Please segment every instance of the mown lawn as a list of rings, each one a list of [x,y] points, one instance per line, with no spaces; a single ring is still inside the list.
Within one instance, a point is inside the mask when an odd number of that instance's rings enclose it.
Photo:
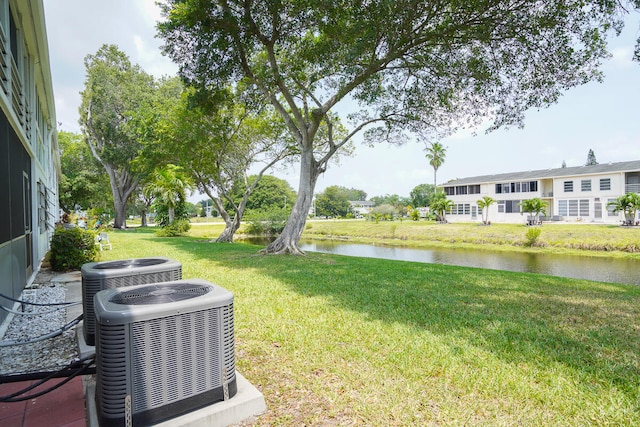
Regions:
[[[206,238],[157,238],[151,230],[111,231],[113,250],[101,253],[102,260],[149,256],[167,256],[182,262],[184,278],[201,277],[231,290],[235,296],[237,369],[265,395],[268,411],[254,423],[259,426],[344,425],[390,426],[454,425],[501,426],[507,425],[540,426],[640,426],[640,288],[628,285],[608,284],[529,274],[311,253],[304,257],[258,255],[259,247],[246,244],[214,244]]]

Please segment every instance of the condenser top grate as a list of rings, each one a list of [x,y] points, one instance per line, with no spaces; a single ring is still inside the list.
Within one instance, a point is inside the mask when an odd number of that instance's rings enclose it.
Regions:
[[[93,267],[95,269],[105,270],[106,269],[122,269],[142,267],[146,267],[150,266],[159,265],[167,262],[167,259],[161,258],[138,258],[136,259],[130,259],[96,263]]]
[[[159,286],[154,284],[140,287],[127,291],[123,291],[114,295],[109,301],[116,304],[131,305],[160,304],[186,300],[206,294],[211,291],[211,287],[200,284],[199,283],[172,283],[169,287],[165,284]]]

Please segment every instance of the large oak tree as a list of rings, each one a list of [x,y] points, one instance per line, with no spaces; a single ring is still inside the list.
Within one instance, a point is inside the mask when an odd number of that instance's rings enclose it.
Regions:
[[[266,250],[275,253],[300,253],[298,242],[304,227],[317,179],[335,153],[357,133],[362,131],[369,142],[398,142],[404,140],[409,132],[420,132],[428,138],[437,138],[462,126],[475,125],[486,119],[491,121],[491,128],[522,124],[525,111],[532,107],[543,107],[556,102],[564,90],[602,77],[597,67],[607,56],[605,34],[620,25],[620,2],[608,0],[575,1],[371,0],[163,0],[164,20],[157,28],[165,41],[165,51],[179,66],[182,77],[209,91],[233,85],[242,85],[261,94],[265,102],[271,103],[283,120],[300,151],[300,176],[297,199],[284,232]],[[350,118],[350,132],[338,138],[332,136],[332,112],[347,101],[358,105]],[[317,135],[322,125],[328,128],[328,149],[318,150]]]

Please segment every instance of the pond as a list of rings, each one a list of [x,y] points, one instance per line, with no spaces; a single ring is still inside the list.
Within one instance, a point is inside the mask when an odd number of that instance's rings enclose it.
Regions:
[[[640,285],[640,259],[629,259],[575,256],[551,254],[512,252],[501,252],[473,249],[449,249],[445,248],[425,249],[418,249],[402,247],[393,247],[346,243],[327,241],[308,241],[301,241],[301,248],[306,251],[311,251],[352,256],[455,265],[520,272],[538,273],[556,276],[591,280],[604,282],[623,283]]]

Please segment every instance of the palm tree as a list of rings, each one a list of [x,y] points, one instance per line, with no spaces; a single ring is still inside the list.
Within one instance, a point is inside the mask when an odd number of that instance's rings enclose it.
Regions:
[[[478,200],[477,203],[478,206],[482,211],[483,224],[490,224],[488,220],[489,207],[496,202],[496,200],[489,196],[484,196],[483,198]],[[485,216],[485,208],[486,210],[486,219]]]
[[[536,225],[539,221],[539,217],[540,213],[546,215],[546,211],[547,203],[539,198],[532,198],[534,199],[523,200],[520,204],[523,212],[528,212],[530,215],[532,223]]]
[[[637,211],[640,209],[640,194],[636,193],[628,193],[624,195],[619,197],[615,201],[608,203],[608,206],[614,207],[613,211],[618,212],[620,211],[624,213],[625,217],[624,225],[634,225]]]
[[[182,169],[177,165],[169,164],[153,172],[152,181],[150,185],[150,190],[156,197],[159,202],[167,207],[168,213],[168,220],[169,224],[173,222],[175,217],[175,210],[178,205],[185,202],[187,190],[193,189],[193,185],[189,179],[184,175]]]
[[[454,205],[453,201],[447,199],[444,193],[436,193],[430,204],[430,209],[436,216],[437,221],[441,223],[446,223],[446,212],[451,210]]]
[[[438,142],[435,142],[430,144],[426,149],[427,152],[425,156],[429,161],[429,164],[433,167],[434,171],[434,183],[435,191],[437,194],[437,171],[444,162],[446,154],[446,149],[443,145]]]

